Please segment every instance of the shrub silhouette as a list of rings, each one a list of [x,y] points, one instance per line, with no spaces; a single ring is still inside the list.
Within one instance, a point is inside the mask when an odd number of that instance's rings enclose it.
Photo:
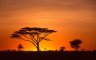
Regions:
[[[83,42],[79,39],[74,39],[76,40],[70,41],[70,46],[73,48],[77,51],[79,50],[80,46],[80,44]]]
[[[65,49],[65,47],[60,47],[60,50],[58,51],[64,51]]]
[[[23,44],[19,44],[17,48],[18,48],[19,52],[20,51],[24,48],[22,45]]]
[[[53,30],[49,30],[48,28],[44,28],[32,27],[33,28],[27,27],[23,27],[25,28],[22,28],[19,30],[15,32],[10,36],[13,38],[18,38],[23,40],[26,41],[30,42],[36,47],[37,51],[40,51],[39,45],[42,40],[50,41],[50,39],[46,38],[48,35],[54,32],[57,32]]]

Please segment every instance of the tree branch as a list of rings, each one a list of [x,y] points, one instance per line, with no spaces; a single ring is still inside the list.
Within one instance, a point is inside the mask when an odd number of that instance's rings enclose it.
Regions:
[[[30,37],[27,37],[26,35],[21,35],[23,36],[30,39],[32,41],[36,44],[37,42],[35,41],[36,39],[34,37],[32,39],[31,34]],[[31,37],[31,38],[30,37]]]
[[[50,34],[51,33],[48,33],[40,39],[39,40],[40,43],[44,38]]]
[[[24,39],[20,37],[20,39],[21,39],[25,41],[31,42],[36,48],[38,46],[33,42],[29,40]]]
[[[37,42],[37,40],[33,37],[35,36],[30,35],[32,41],[33,40],[36,44]]]

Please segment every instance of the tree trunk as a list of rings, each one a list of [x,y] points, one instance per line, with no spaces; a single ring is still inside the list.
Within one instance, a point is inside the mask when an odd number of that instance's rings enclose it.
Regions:
[[[37,51],[39,52],[40,51],[39,44],[38,42],[37,44]]]

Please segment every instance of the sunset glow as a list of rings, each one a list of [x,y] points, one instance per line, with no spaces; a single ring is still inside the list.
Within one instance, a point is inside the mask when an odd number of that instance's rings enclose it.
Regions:
[[[62,46],[66,47],[66,50],[73,50],[70,46],[69,41],[76,39],[81,39],[83,42],[81,46],[81,49],[91,50],[92,49],[96,49],[96,15],[96,1],[94,0],[27,0],[1,0],[0,3],[0,50],[11,49],[17,49],[18,44],[20,44],[20,43],[24,46],[24,50],[33,50],[35,51],[36,49],[31,43],[24,41],[16,39],[14,39],[10,38],[10,34],[11,34],[16,31],[23,27],[40,27],[52,29],[58,31],[55,33],[53,33],[48,36],[52,41],[42,41],[40,44],[40,49],[43,50],[59,50]]]

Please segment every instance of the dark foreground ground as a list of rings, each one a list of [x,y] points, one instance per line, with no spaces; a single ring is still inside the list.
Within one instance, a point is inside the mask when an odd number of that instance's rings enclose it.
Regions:
[[[0,60],[96,60],[96,51],[92,52],[88,51],[84,52],[84,51],[79,52],[81,51],[77,52],[72,51],[74,52],[70,51],[61,52],[51,51],[47,51],[49,52],[45,51],[43,52],[39,52],[25,51],[20,51],[22,52],[18,51],[17,52],[15,51],[8,51],[10,52],[6,51],[2,51],[1,53],[0,51]]]

